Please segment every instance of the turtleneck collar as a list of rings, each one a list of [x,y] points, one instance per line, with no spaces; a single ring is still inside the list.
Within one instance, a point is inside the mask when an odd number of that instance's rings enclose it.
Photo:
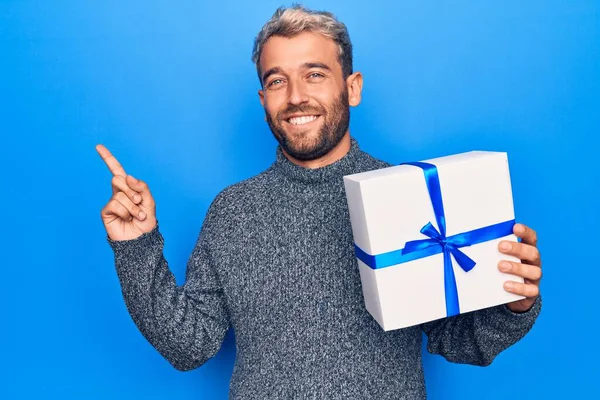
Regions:
[[[321,167],[312,169],[300,166],[289,160],[282,151],[281,146],[277,146],[276,153],[276,159],[273,165],[275,171],[284,175],[291,180],[309,183],[314,183],[325,182],[335,180],[340,180],[345,175],[353,174],[356,170],[357,162],[361,151],[357,142],[352,136],[351,143],[349,151],[340,159],[331,164]]]

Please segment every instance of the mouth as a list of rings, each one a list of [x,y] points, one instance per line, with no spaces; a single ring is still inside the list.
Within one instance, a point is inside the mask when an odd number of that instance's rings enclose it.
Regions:
[[[321,116],[316,114],[314,115],[299,115],[290,117],[285,119],[285,121],[289,124],[293,126],[301,126],[309,124],[317,120],[317,119]]]

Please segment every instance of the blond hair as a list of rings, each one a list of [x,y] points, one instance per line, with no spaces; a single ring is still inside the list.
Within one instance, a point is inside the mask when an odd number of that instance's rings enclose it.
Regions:
[[[255,63],[259,79],[262,82],[261,72],[259,63],[262,50],[265,44],[270,37],[275,36],[292,37],[304,32],[312,32],[321,34],[333,40],[338,46],[338,57],[345,80],[352,72],[352,46],[346,26],[341,22],[338,21],[332,13],[324,11],[317,11],[311,10],[301,5],[295,4],[291,8],[279,7],[268,22],[264,25],[255,39],[252,55],[252,61]]]

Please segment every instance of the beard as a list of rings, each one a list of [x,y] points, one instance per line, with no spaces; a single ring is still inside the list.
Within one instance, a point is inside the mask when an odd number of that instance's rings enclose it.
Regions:
[[[348,130],[350,116],[348,98],[348,89],[344,88],[340,94],[334,101],[330,107],[315,107],[307,105],[290,105],[285,109],[278,112],[274,120],[265,109],[267,122],[275,138],[285,152],[296,159],[303,161],[313,160],[322,157],[331,151],[341,140]],[[299,137],[295,135],[287,134],[283,126],[285,117],[293,113],[314,114],[318,114],[323,121],[315,139],[311,141],[306,140],[306,134]]]

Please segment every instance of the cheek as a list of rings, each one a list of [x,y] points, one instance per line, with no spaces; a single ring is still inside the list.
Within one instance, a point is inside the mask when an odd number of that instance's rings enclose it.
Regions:
[[[278,112],[282,111],[285,107],[285,103],[277,100],[276,98],[269,98],[268,101],[265,97],[264,107],[265,111],[270,115],[273,120],[275,120]]]
[[[310,101],[312,105],[328,112],[332,109],[336,100],[335,96],[332,97],[333,91],[328,91],[324,93],[323,92],[315,93],[311,96]]]

